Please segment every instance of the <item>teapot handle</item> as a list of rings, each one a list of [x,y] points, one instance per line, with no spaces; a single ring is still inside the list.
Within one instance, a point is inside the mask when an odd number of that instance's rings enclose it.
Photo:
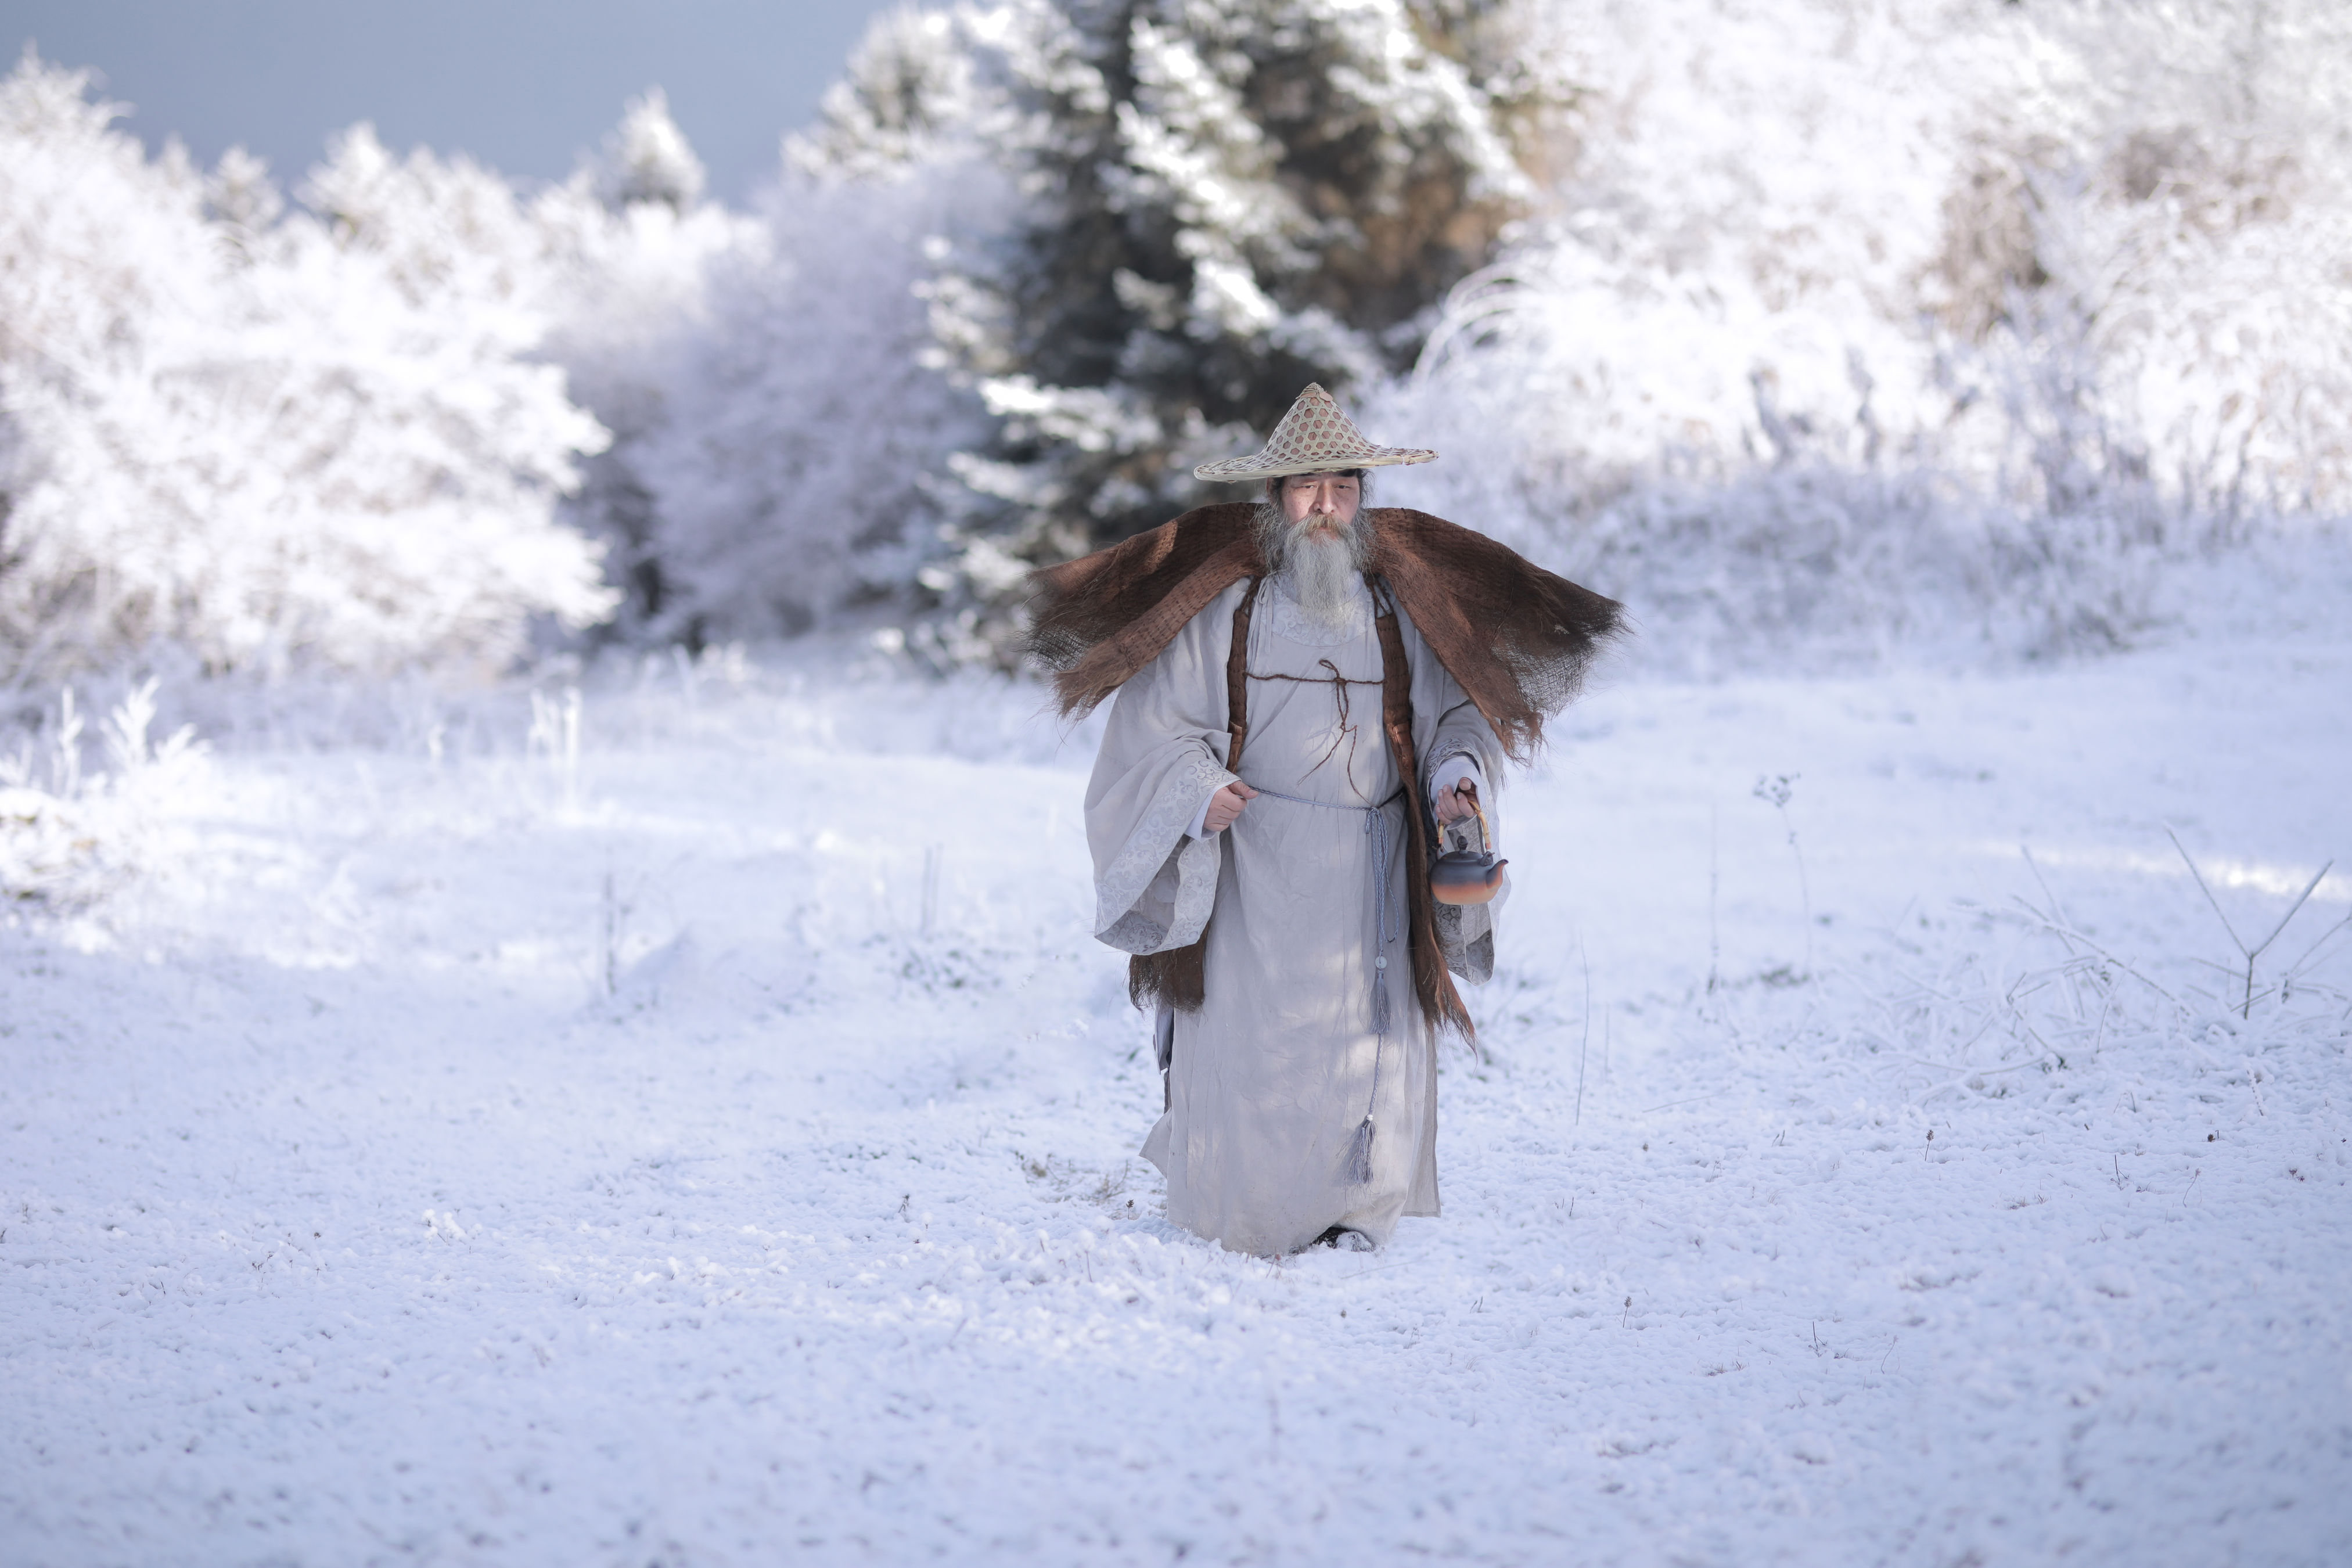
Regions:
[[[1479,833],[1478,850],[1480,854],[1491,857],[1493,852],[1491,831],[1481,805],[1477,785],[1465,777],[1456,787],[1458,792],[1467,799]]]

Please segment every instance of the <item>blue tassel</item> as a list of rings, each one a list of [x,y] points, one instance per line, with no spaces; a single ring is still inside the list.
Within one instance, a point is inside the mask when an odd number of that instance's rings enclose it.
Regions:
[[[1349,1185],[1360,1187],[1370,1184],[1371,1178],[1371,1146],[1375,1130],[1374,1119],[1369,1114],[1359,1128],[1352,1142],[1346,1168],[1346,1180]]]
[[[1386,966],[1385,958],[1377,959],[1372,979],[1371,1029],[1376,1036],[1384,1037],[1391,1030],[1391,1003],[1385,982]]]

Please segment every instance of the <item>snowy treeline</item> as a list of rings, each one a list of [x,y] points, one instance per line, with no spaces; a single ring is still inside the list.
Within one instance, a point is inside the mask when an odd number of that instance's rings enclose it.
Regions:
[[[554,517],[558,498],[606,434],[566,395],[562,370],[530,358],[547,331],[541,268],[527,264],[512,193],[495,176],[462,161],[391,157],[364,126],[341,137],[289,211],[262,169],[236,153],[207,176],[173,152],[151,162],[74,75],[26,61],[0,88],[0,678],[20,681],[166,644],[216,669],[276,668],[306,658],[359,668],[426,660],[501,665],[519,650],[529,616],[589,624],[610,609],[593,544]]]
[[[1800,644],[1881,646],[1956,618],[2012,652],[2120,643],[2157,608],[2158,574],[2289,517],[2341,515],[2352,479],[2352,16],[2321,5],[1727,7],[1701,0],[1632,7],[1549,6],[1544,73],[1577,86],[1572,156],[1522,239],[1451,297],[1416,375],[1391,389],[1378,417],[1448,450],[1418,495],[1621,593],[1700,658]]]
[[[170,658],[212,669],[499,668],[553,627],[667,642],[791,634],[868,604],[949,658],[986,653],[1021,573],[1215,496],[1189,479],[1201,457],[1245,449],[1309,377],[1341,389],[1375,437],[1438,446],[1447,461],[1395,479],[1388,493],[1484,528],[1631,601],[1660,644],[1736,657],[1792,643],[1867,650],[1953,627],[2013,653],[2127,639],[2157,610],[2162,568],[2296,517],[2340,515],[2352,485],[2352,21],[2312,0],[2142,5],[1677,0],[1006,0],[885,16],[749,211],[717,204],[656,91],[563,184],[529,194],[461,157],[393,153],[356,126],[289,193],[240,153],[205,173],[173,150],[150,159],[76,72],[28,58],[0,88],[0,679],[23,690],[84,668]]]

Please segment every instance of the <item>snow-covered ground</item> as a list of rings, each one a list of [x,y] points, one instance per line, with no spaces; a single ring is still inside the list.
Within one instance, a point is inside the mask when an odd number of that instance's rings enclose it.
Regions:
[[[0,1552],[4,1563],[1397,1563],[2317,1564],[2352,1561],[2352,933],[2275,984],[2352,905],[2352,874],[2333,871],[2257,966],[2248,1016],[2231,1010],[2244,964],[2165,833],[2173,826],[2251,945],[2331,855],[2352,866],[2352,637],[2328,629],[2240,636],[2046,671],[1685,685],[1628,679],[1587,700],[1507,800],[1517,891],[1476,1056],[1454,1056],[1442,1079],[1443,1219],[1406,1221],[1386,1252],[1254,1260],[1172,1231],[1138,1146],[1160,1097],[1116,955],[1090,942],[1079,798],[1091,734],[1058,735],[1033,688],[856,675],[832,658],[590,683],[574,761],[556,690],[530,744],[521,701],[383,748],[226,745],[98,799],[53,842],[94,858],[78,910],[21,906],[0,943]]]

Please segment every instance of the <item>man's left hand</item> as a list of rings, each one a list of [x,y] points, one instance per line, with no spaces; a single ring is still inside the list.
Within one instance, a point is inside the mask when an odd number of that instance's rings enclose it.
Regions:
[[[1478,798],[1476,786],[1465,778],[1453,787],[1437,793],[1433,803],[1435,816],[1441,826],[1472,816]]]

